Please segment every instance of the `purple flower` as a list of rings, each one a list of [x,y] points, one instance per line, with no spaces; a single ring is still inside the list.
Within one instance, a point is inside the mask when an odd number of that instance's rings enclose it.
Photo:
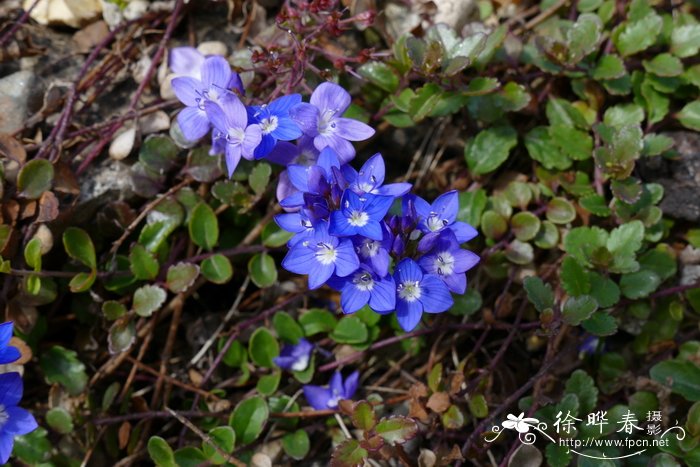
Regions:
[[[13,335],[13,322],[6,322],[1,324],[0,325],[0,364],[8,364],[17,361],[21,356],[20,351],[15,347],[8,344]]]
[[[388,274],[390,259],[389,251],[393,242],[393,236],[389,230],[385,222],[382,222],[382,240],[375,240],[368,238],[355,237],[354,242],[360,260],[370,265],[373,270],[378,276],[383,277]]]
[[[218,131],[224,135],[225,143],[225,158],[229,179],[240,161],[241,156],[249,160],[253,159],[254,152],[262,137],[259,125],[247,125],[247,119],[244,106],[237,97],[232,95],[232,99],[223,102],[219,105],[209,101],[205,102],[206,115]]]
[[[327,388],[313,385],[305,385],[303,388],[304,394],[308,402],[314,409],[319,410],[334,409],[338,407],[338,402],[341,400],[351,399],[357,390],[359,377],[359,372],[355,371],[344,381],[340,372],[336,371],[333,375]]]
[[[313,235],[295,243],[282,261],[282,266],[290,272],[308,275],[308,283],[309,289],[316,289],[325,283],[334,273],[340,277],[348,276],[357,270],[359,266],[359,260],[355,252],[351,241],[347,239],[342,239],[329,235],[326,222],[321,221],[315,227]]]
[[[193,78],[197,80],[201,80],[201,68],[205,60],[205,56],[199,52],[196,48],[190,47],[176,47],[171,50],[169,54],[169,65],[173,72],[179,75]]]
[[[450,229],[442,230],[433,245],[431,252],[420,258],[418,262],[421,268],[427,273],[437,275],[447,286],[451,292],[462,294],[466,291],[467,281],[465,272],[470,269],[478,263],[480,259],[477,255],[467,250],[461,249],[457,240],[454,234]]]
[[[329,285],[341,292],[341,306],[344,313],[354,313],[369,303],[370,308],[377,313],[384,314],[394,311],[396,300],[395,283],[393,278],[389,276],[382,278],[373,273],[369,267],[365,265],[361,265],[357,271],[350,275],[343,278],[333,278],[329,280]]]
[[[412,186],[410,183],[399,183],[383,185],[385,177],[385,164],[381,154],[377,153],[365,162],[359,172],[347,164],[342,167],[342,171],[345,178],[349,185],[349,188],[359,194],[369,193],[374,194],[398,197],[408,193]]]
[[[280,368],[291,371],[304,371],[308,366],[313,348],[313,345],[305,339],[301,338],[296,345],[292,344],[285,344],[278,357],[273,358],[273,362]]]
[[[430,313],[440,313],[449,309],[454,303],[451,295],[446,285],[435,274],[424,274],[417,263],[409,258],[405,258],[395,268],[394,275],[397,296],[396,303],[397,319],[403,330],[408,332],[414,329],[420,321],[423,312]]]
[[[223,57],[213,56],[205,59],[201,67],[201,79],[197,79],[190,76],[175,77],[172,81],[173,90],[180,101],[187,106],[177,115],[178,123],[185,137],[191,141],[195,141],[207,134],[211,127],[209,118],[205,109],[205,103],[210,102],[225,105],[237,98],[231,89],[237,87],[236,83],[241,81],[232,71],[228,63]]]
[[[22,397],[23,389],[23,383],[20,375],[16,372],[5,373],[0,374],[0,463],[4,464],[8,461],[13,449],[15,436],[27,434],[37,428],[37,423],[33,415],[26,410],[17,406]]]
[[[334,184],[337,188],[339,177],[343,177],[340,171],[340,163],[336,154],[331,148],[326,148],[321,152],[315,165],[308,165],[292,164],[287,167],[287,175],[291,184],[294,189],[289,195],[280,201],[280,205],[284,208],[294,208],[299,207],[305,204],[304,194],[311,194],[326,197],[332,195],[331,188]]]
[[[383,240],[382,228],[380,223],[390,208],[394,198],[389,196],[366,194],[361,196],[350,190],[345,190],[341,200],[340,209],[331,213],[329,231],[332,235],[343,236],[361,235],[374,240]]]
[[[277,141],[290,141],[298,138],[303,134],[297,125],[289,116],[289,112],[290,108],[300,103],[302,99],[300,94],[292,94],[292,95],[280,97],[267,105],[259,106],[252,106],[247,108],[249,120],[250,124],[259,124],[262,131],[262,139],[260,144],[256,149],[254,158],[259,159],[268,155],[276,145]]]
[[[465,223],[456,220],[459,209],[458,192],[453,190],[441,195],[431,204],[417,196],[412,196],[418,221],[418,228],[426,234],[420,241],[418,247],[420,251],[426,251],[432,248],[432,244],[437,238],[437,234],[444,229],[448,228],[453,231],[459,244],[463,243],[470,240],[475,237],[478,233],[473,227]]]
[[[349,141],[360,141],[370,138],[374,133],[374,129],[363,123],[352,119],[340,117],[351,104],[351,97],[341,86],[328,82],[319,85],[313,92],[309,103],[300,103],[290,110],[290,117],[296,121],[303,132],[313,139],[315,147],[320,151],[327,147],[333,148],[336,152],[342,163],[346,163],[355,157],[355,149]]]

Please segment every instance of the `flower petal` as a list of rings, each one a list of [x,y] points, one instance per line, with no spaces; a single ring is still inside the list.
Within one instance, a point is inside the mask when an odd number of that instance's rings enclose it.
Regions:
[[[369,194],[365,196],[367,199],[364,206],[364,211],[373,219],[382,220],[392,206],[394,199],[393,197],[378,195],[371,195]],[[381,240],[380,236],[379,240]]]
[[[203,83],[205,89],[213,86],[223,90],[228,88],[232,72],[229,64],[226,59],[220,56],[213,56],[206,58],[201,68],[202,83]]]
[[[366,305],[370,299],[370,292],[366,290],[362,290],[355,286],[352,281],[348,281],[342,290],[341,297],[341,306],[344,313],[354,313]]]
[[[319,109],[312,105],[307,103],[300,103],[290,109],[289,114],[293,121],[296,122],[304,134],[314,137],[318,134],[318,128]]]
[[[354,119],[344,118],[343,117],[334,119],[336,126],[335,134],[347,140],[354,141],[362,141],[367,139],[374,135],[375,131],[372,127]]]
[[[308,286],[310,290],[316,289],[324,285],[328,279],[332,276],[335,268],[332,264],[325,265],[316,260],[315,256],[313,260],[313,265],[309,272],[308,277]]]
[[[257,160],[267,157],[274,148],[277,142],[277,140],[270,134],[263,135],[259,144],[256,148],[255,146],[254,155],[254,159]]]
[[[286,141],[279,141],[265,158],[267,161],[281,165],[286,166],[292,162],[300,153],[298,146]]]
[[[352,398],[357,390],[359,381],[359,372],[355,371],[347,377],[343,385],[343,389],[344,389],[343,393],[345,399],[352,399]]]
[[[268,104],[267,108],[272,115],[281,116],[287,116],[291,108],[298,104],[302,102],[302,96],[299,94],[291,94],[284,96],[280,97],[274,100]]]
[[[423,305],[424,311],[428,313],[440,313],[449,309],[454,303],[452,296],[446,285],[436,275],[430,274],[426,274],[421,282],[421,295],[419,299]]]
[[[342,115],[349,106],[351,102],[351,96],[342,86],[329,82],[324,82],[317,86],[310,98],[310,103],[321,111],[332,110],[336,112],[336,115]]]
[[[395,269],[394,278],[397,285],[409,281],[414,282],[418,281],[419,283],[423,278],[423,274],[420,268],[416,262],[408,257],[399,262]]]
[[[308,402],[314,409],[319,410],[325,410],[329,408],[328,403],[331,397],[331,391],[327,388],[323,388],[319,386],[311,385],[305,385],[303,388],[304,395]]]
[[[278,120],[278,124],[277,128],[270,134],[276,138],[276,139],[284,141],[289,141],[294,140],[300,137],[303,133],[301,129],[294,121],[290,118],[285,117]]]
[[[14,435],[7,433],[0,433],[0,464],[4,465],[8,462],[13,450],[14,442]]]
[[[274,216],[275,221],[279,227],[286,231],[296,233],[302,232],[306,229],[302,223],[302,216],[298,213],[284,213]]]
[[[231,178],[236,168],[240,161],[241,157],[241,148],[239,145],[235,145],[227,144],[225,151],[225,160],[227,169],[228,177]]]
[[[460,221],[452,223],[449,227],[454,233],[457,240],[460,244],[468,241],[474,238],[478,235],[478,231],[473,227],[466,223]]]
[[[369,305],[372,310],[381,314],[394,311],[396,307],[396,288],[395,283],[392,277],[389,276],[385,279],[379,280],[375,280],[374,288],[372,290]]]
[[[351,241],[343,239],[339,242],[336,248],[337,252],[337,257],[335,262],[336,268],[336,274],[340,277],[344,277],[356,271],[359,267],[359,260],[353,246]]]
[[[198,91],[202,84],[197,80],[191,77],[187,77],[186,76],[173,78],[171,81],[171,86],[176,96],[181,102],[187,106],[197,106],[201,97]]]
[[[17,435],[23,435],[32,431],[38,427],[38,425],[33,415],[28,411],[20,407],[16,406],[12,407],[4,407],[9,418],[3,427],[2,427],[5,432]]]
[[[331,214],[329,228],[329,232],[333,235],[341,237],[345,237],[355,235],[357,231],[356,227],[350,225],[348,218],[340,211],[335,211]]]
[[[21,355],[20,351],[16,347],[12,346],[8,346],[0,351],[0,364],[5,364],[12,363],[20,359]]]
[[[376,194],[387,196],[398,197],[402,196],[408,193],[412,187],[411,183],[400,182],[402,183],[396,183],[384,185],[376,189]]]
[[[422,304],[418,301],[408,302],[400,299],[396,301],[396,314],[397,320],[403,330],[409,332],[413,330],[417,326],[421,319],[422,315]]]
[[[243,140],[241,144],[242,154],[243,157],[249,160],[253,160],[255,151],[262,139],[262,134],[261,129],[259,125],[253,124],[255,125],[249,125],[245,130],[244,136]]]
[[[196,107],[186,107],[178,113],[177,120],[178,124],[183,135],[188,141],[194,142],[205,136],[211,128],[210,121],[206,113]]]
[[[355,148],[350,142],[336,135],[327,136],[317,135],[314,139],[314,146],[320,151],[321,151],[328,147],[334,150],[341,164],[345,164],[352,160],[355,156]]]
[[[448,220],[450,224],[455,221],[459,208],[458,191],[453,190],[439,196],[431,205],[431,211],[439,214],[440,218]]]
[[[174,73],[185,76],[189,76],[194,78],[199,79],[201,75],[200,69],[205,60],[205,57],[193,47],[177,47],[170,50],[168,62],[171,69]]]
[[[18,404],[22,397],[23,391],[23,382],[18,372],[0,373],[0,404],[6,407],[15,406]]]
[[[289,271],[298,274],[308,274],[314,264],[318,264],[315,258],[315,252],[311,249],[299,243],[289,250],[282,262],[282,266]]]
[[[458,273],[454,272],[451,274],[438,276],[445,284],[451,292],[459,294],[464,294],[466,289],[467,283],[466,273]]]

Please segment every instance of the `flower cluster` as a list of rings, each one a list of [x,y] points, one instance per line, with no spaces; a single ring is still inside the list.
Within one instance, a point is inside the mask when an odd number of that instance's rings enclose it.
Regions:
[[[171,56],[171,65],[180,76],[171,81],[178,98],[187,106],[178,116],[178,123],[187,139],[200,139],[212,128],[212,153],[224,152],[230,177],[241,159],[265,159],[287,166],[280,176],[276,194],[285,212],[274,218],[280,227],[294,234],[288,245],[289,251],[282,263],[284,268],[294,273],[308,275],[308,287],[313,290],[325,284],[341,291],[341,305],[344,313],[354,313],[366,305],[379,314],[396,313],[399,324],[406,332],[415,329],[423,313],[442,313],[453,305],[452,293],[463,294],[466,288],[466,272],[480,260],[477,255],[460,247],[478,234],[474,228],[457,220],[458,194],[454,190],[439,196],[432,204],[410,192],[410,183],[385,183],[385,163],[380,153],[373,156],[357,171],[348,164],[356,156],[352,141],[364,141],[375,133],[367,124],[342,116],[351,104],[350,94],[338,84],[324,82],[316,88],[306,104],[298,94],[280,97],[265,105],[246,107],[241,101],[243,91],[240,79],[223,57],[202,57],[188,49],[176,49]]]
[[[15,372],[0,373],[0,464],[6,464],[13,450],[15,436],[27,434],[37,428],[36,420],[28,411],[18,406],[23,394],[23,382],[19,373]],[[9,364],[17,361],[21,355],[17,348],[8,344],[13,334],[13,325],[11,321],[0,324],[0,364]]]

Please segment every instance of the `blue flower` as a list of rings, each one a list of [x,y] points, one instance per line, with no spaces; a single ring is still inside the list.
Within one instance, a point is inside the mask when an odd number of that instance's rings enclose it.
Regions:
[[[378,276],[383,277],[387,275],[391,259],[389,253],[391,249],[394,238],[385,222],[382,222],[382,240],[375,240],[368,238],[356,237],[352,239],[354,243],[360,260],[368,264]]]
[[[304,371],[308,366],[313,348],[313,345],[305,339],[301,338],[296,345],[292,344],[285,344],[278,357],[273,358],[273,362],[280,368],[291,371]]]
[[[437,275],[447,286],[454,293],[462,294],[466,291],[467,281],[465,272],[470,269],[478,263],[480,259],[477,255],[467,250],[461,249],[455,235],[451,230],[447,229],[440,232],[439,236],[433,244],[431,252],[421,257],[418,262],[421,268],[428,273]]]
[[[410,183],[398,183],[383,185],[385,177],[385,164],[381,154],[377,153],[366,161],[361,168],[359,172],[347,164],[342,167],[342,171],[350,189],[359,194],[367,193],[398,197],[408,193],[412,186]]]
[[[1,324],[0,325],[0,364],[8,364],[17,361],[21,356],[20,351],[15,347],[8,344],[13,335],[13,322],[6,322]]]
[[[413,330],[420,321],[423,312],[430,313],[440,313],[449,309],[454,303],[451,295],[447,287],[439,277],[433,274],[424,274],[416,262],[409,258],[405,258],[395,267],[394,276],[396,287],[396,307],[397,319],[402,328],[407,332]]]
[[[172,88],[179,100],[186,106],[177,116],[178,123],[185,138],[191,141],[197,141],[209,132],[211,128],[210,120],[205,109],[205,103],[208,102],[225,105],[237,98],[231,89],[235,87],[240,80],[237,74],[233,73],[228,63],[222,56],[213,56],[205,59],[201,67],[201,79],[197,79],[190,76],[182,76],[172,79]],[[225,134],[225,130],[218,129]]]
[[[252,106],[247,108],[249,123],[254,124],[259,124],[262,131],[262,139],[260,144],[255,151],[255,158],[258,159],[265,157],[272,151],[278,141],[290,141],[299,138],[303,133],[296,123],[289,116],[289,109],[302,101],[301,95],[293,94],[288,96],[284,96],[274,100],[269,104],[261,106]]]
[[[329,231],[332,235],[341,236],[347,236],[360,235],[375,240],[382,240],[383,236],[381,222],[391,206],[394,198],[390,196],[374,195],[369,194],[359,195],[350,190],[345,190],[342,197],[339,210],[335,211],[331,214]]]
[[[349,239],[342,239],[329,235],[326,222],[321,221],[316,225],[312,236],[309,236],[302,241],[298,241],[292,246],[282,262],[282,266],[289,271],[298,274],[308,274],[308,289],[316,289],[325,283],[334,273],[340,277],[348,276],[357,270],[359,266],[359,260]]]
[[[199,52],[196,48],[190,47],[176,47],[171,50],[169,54],[169,65],[173,72],[178,75],[191,77],[201,81],[201,68],[205,60],[205,56]]]
[[[420,241],[418,247],[420,251],[426,251],[432,248],[432,244],[437,238],[437,234],[444,229],[448,228],[454,232],[457,240],[460,244],[470,240],[479,234],[473,227],[465,223],[456,220],[459,209],[458,192],[453,190],[441,195],[431,204],[417,196],[412,196],[418,223],[418,228],[426,234]]]
[[[385,314],[394,311],[396,302],[396,292],[394,279],[390,276],[381,278],[371,271],[367,265],[361,265],[359,269],[351,275],[341,278],[333,278],[329,280],[329,285],[341,292],[341,306],[344,313],[354,313],[363,307],[368,304],[372,310],[380,314]]]
[[[329,146],[335,150],[342,163],[346,163],[355,157],[355,150],[350,141],[359,141],[366,140],[376,132],[370,126],[355,120],[341,117],[351,103],[351,96],[339,85],[325,81],[315,89],[310,99],[310,103],[302,103],[298,104],[290,110],[290,117],[294,119],[305,134],[313,139],[315,147],[320,151]]]
[[[27,434],[37,428],[37,423],[32,414],[18,405],[22,397],[23,389],[23,383],[20,375],[16,372],[4,373],[0,375],[0,463],[4,464],[8,461],[13,449],[15,436]]]
[[[231,177],[242,156],[249,160],[253,159],[255,149],[260,142],[262,136],[260,126],[255,124],[248,125],[244,106],[236,96],[232,96],[232,98],[222,102],[221,106],[209,101],[204,103],[206,115],[218,131],[222,133],[225,141],[225,159],[229,178]]]
[[[309,403],[314,409],[319,410],[336,409],[340,400],[352,399],[358,387],[359,372],[353,372],[344,382],[341,373],[337,371],[332,375],[328,388],[312,385],[305,385],[303,388],[304,395]]]

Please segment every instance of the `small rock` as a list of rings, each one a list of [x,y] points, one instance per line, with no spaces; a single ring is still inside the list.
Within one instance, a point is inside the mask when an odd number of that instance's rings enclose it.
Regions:
[[[148,54],[144,54],[136,63],[132,71],[132,76],[136,83],[141,83],[145,79],[150,68],[152,63],[152,59]]]
[[[97,21],[76,32],[73,36],[73,40],[77,45],[80,53],[88,53],[104,39],[109,33],[109,29],[107,25],[104,21]]]
[[[122,162],[113,160],[109,160],[102,164],[94,167],[87,172],[85,176],[81,178],[82,183],[80,187],[80,201],[85,202],[95,199],[108,192],[113,191],[120,198],[124,198],[133,193],[132,188],[132,177],[130,167]]]
[[[113,29],[122,22],[123,18],[123,13],[119,6],[114,2],[107,0],[100,0],[102,8],[102,16],[107,25],[109,26],[110,30]]]
[[[134,147],[136,136],[136,131],[135,127],[131,127],[120,133],[114,138],[109,148],[109,155],[112,160],[121,160],[128,157]]]
[[[102,6],[99,0],[39,0],[37,4],[30,14],[31,18],[43,25],[49,25],[66,26],[74,28],[79,28],[99,18],[102,13]],[[26,11],[33,5],[34,0],[24,0],[23,7]]]
[[[40,245],[40,251],[42,255],[46,255],[53,247],[54,243],[53,239],[53,235],[49,228],[45,224],[41,224],[38,228],[35,237],[39,239]]]
[[[148,11],[149,7],[149,3],[144,0],[130,0],[126,6],[123,11],[123,15],[124,19],[128,20],[132,20],[137,19],[144,15]]]
[[[678,158],[673,160],[658,156],[639,159],[639,169],[642,179],[647,182],[655,182],[661,184],[664,188],[664,196],[659,206],[663,211],[665,216],[695,222],[700,221],[700,179],[700,134],[686,131],[679,131],[666,134],[674,140],[674,147],[678,153]]]
[[[700,249],[696,248],[691,245],[687,245],[680,253],[679,258],[682,264],[700,264]]]
[[[420,454],[418,458],[418,463],[419,467],[434,467],[437,462],[437,456],[433,451],[425,449],[421,449]]]
[[[171,81],[174,78],[178,76],[174,73],[170,73],[161,81],[160,88],[160,95],[162,99],[167,100],[171,100],[177,98],[172,88]]]
[[[0,133],[7,133],[12,134],[22,129],[28,113],[28,104],[36,79],[35,74],[31,71],[27,70],[19,71],[0,79],[0,110]]]
[[[682,270],[680,285],[690,285],[698,283],[700,280],[700,265],[685,265]]]
[[[170,129],[170,117],[163,111],[157,111],[153,113],[146,115],[140,118],[139,123],[140,130],[143,135],[146,135]]]
[[[471,13],[475,7],[475,2],[472,0],[431,0],[435,5],[437,9],[436,13],[433,19],[435,23],[444,23],[450,26],[459,32],[466,23]]]
[[[215,55],[226,56],[228,51],[226,46],[223,42],[217,41],[206,41],[200,43],[197,47],[197,49],[201,54],[206,55]]]
[[[272,462],[269,456],[261,453],[257,453],[252,456],[251,462],[251,467],[272,467]]]
[[[420,16],[408,6],[395,3],[388,3],[383,11],[386,18],[387,32],[394,38],[398,38],[419,26],[421,21]]]

